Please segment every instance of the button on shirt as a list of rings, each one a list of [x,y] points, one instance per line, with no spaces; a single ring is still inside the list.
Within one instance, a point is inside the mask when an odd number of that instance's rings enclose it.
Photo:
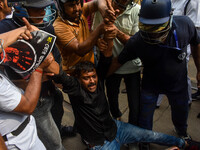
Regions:
[[[111,141],[115,138],[117,130],[116,124],[110,115],[109,110],[108,103],[105,94],[104,83],[104,79],[103,77],[106,72],[105,69],[107,70],[111,61],[111,58],[107,60],[108,59],[104,59],[104,65],[101,65],[101,60],[104,58],[100,58],[100,62],[98,66],[98,67],[103,69],[98,70],[98,79],[99,81],[97,86],[97,90],[93,93],[88,92],[84,89],[76,78],[67,76],[63,77],[65,78],[63,82],[63,91],[67,93],[71,102],[75,118],[75,124],[79,133],[80,133],[81,137],[92,145],[101,145],[103,144],[105,140]],[[108,61],[109,63],[106,62]]]

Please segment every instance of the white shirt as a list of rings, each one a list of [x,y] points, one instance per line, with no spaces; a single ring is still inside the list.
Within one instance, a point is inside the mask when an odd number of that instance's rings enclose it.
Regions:
[[[1,73],[0,75],[0,131],[1,135],[4,135],[13,131],[14,130],[26,119],[27,115],[20,113],[11,112],[19,105],[21,98],[21,91],[3,75]]]
[[[11,12],[12,13],[8,15],[7,14],[6,19],[11,19],[13,16],[14,8],[12,6],[11,10],[12,8]]]
[[[196,27],[200,27],[200,0],[190,0],[190,1],[187,7],[186,12],[186,16],[190,17],[190,18],[194,23]],[[189,0],[171,0],[172,2],[172,8],[174,8],[174,15],[184,15],[184,9],[188,1]]]

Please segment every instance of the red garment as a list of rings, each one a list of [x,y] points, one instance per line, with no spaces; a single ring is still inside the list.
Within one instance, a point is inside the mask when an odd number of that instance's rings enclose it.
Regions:
[[[91,15],[87,17],[88,25],[89,29],[91,29],[92,23],[92,19]],[[85,2],[89,2],[93,0],[84,0],[84,4]]]

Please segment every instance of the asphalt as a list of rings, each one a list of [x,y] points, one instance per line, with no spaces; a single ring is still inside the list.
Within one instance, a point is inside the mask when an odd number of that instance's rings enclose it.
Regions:
[[[153,130],[171,135],[177,136],[174,130],[174,127],[171,118],[171,113],[169,104],[166,96],[165,95],[161,104],[160,108],[155,110],[153,128]],[[200,100],[196,100],[198,101],[193,101],[189,111],[188,124],[188,133],[192,138],[193,140],[200,141],[200,119],[196,117],[200,112]],[[86,146],[82,143],[79,133],[74,137],[68,137],[63,139],[63,144],[66,149],[67,150],[86,150]],[[73,125],[74,121],[74,118],[72,109],[67,95],[65,93],[64,95],[65,99],[64,104],[64,114],[62,122],[63,125]],[[120,92],[119,97],[119,107],[123,114],[122,117],[122,121],[127,122],[128,120],[128,113],[129,111],[127,101],[127,95]],[[192,83],[192,87],[196,88],[196,69],[192,58],[191,56],[190,61],[188,67],[188,74],[190,78]],[[163,150],[167,148],[167,147],[154,144],[151,144],[151,150]],[[125,86],[123,81],[122,80],[120,89],[123,90]],[[121,150],[128,150],[128,147],[122,145]],[[192,89],[192,93],[196,92]]]

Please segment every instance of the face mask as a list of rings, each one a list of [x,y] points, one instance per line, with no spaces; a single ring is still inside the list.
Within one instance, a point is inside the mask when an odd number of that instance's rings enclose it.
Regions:
[[[167,29],[159,32],[153,33],[142,31],[140,31],[140,34],[144,41],[149,44],[156,44],[163,43],[167,37],[169,33],[170,28],[168,27]]]
[[[144,41],[149,44],[158,44],[163,43],[166,39],[168,35],[172,25],[172,20],[173,16],[171,14],[170,20],[160,25],[147,25],[140,23],[139,24],[140,34]]]

